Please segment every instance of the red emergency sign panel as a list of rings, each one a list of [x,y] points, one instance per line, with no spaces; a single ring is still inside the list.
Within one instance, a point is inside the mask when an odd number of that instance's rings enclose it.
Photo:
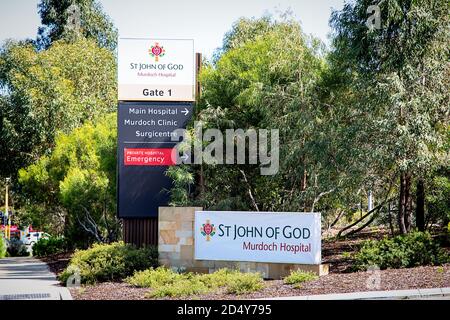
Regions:
[[[124,148],[124,162],[125,166],[170,166],[175,165],[176,158],[175,155],[176,150],[171,148]]]

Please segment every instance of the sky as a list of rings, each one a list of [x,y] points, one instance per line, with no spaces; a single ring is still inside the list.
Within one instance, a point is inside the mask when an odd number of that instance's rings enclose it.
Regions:
[[[329,20],[332,9],[339,10],[344,6],[344,0],[100,0],[104,10],[110,17],[119,31],[119,37],[177,38],[194,39],[196,52],[202,52],[206,57],[210,57],[216,48],[221,46],[224,34],[230,29],[234,21],[241,17],[260,17],[269,13],[277,15],[277,12],[283,12],[290,8],[295,19],[300,21],[305,33],[314,35],[329,45],[328,34],[330,33]],[[0,0],[0,43],[9,38],[20,39],[35,38],[40,21],[37,8],[39,0]]]

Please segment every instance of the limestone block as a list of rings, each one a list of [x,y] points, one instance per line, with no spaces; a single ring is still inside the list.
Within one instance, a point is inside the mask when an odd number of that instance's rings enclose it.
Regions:
[[[175,232],[171,230],[160,230],[159,233],[159,239],[161,244],[178,244],[179,239],[176,235],[176,232]]]
[[[177,222],[175,221],[159,221],[158,226],[159,230],[173,230],[173,231],[177,230]]]
[[[209,268],[201,267],[187,267],[186,270],[188,272],[201,273],[206,274],[210,273],[210,269]]]
[[[175,252],[179,252],[179,245],[169,244],[159,244],[158,247],[158,251],[161,252],[170,252],[174,253]]]
[[[256,272],[258,272],[262,274],[263,278],[268,278],[269,276],[269,265],[266,263],[256,263]]]
[[[214,267],[216,270],[224,268],[231,269],[235,270],[235,269],[239,270],[239,262],[231,261],[214,261]]]
[[[186,231],[190,231],[193,232],[194,228],[194,222],[192,221],[181,221],[180,228],[178,230]]]
[[[179,230],[175,231],[175,236],[180,238],[184,237],[185,238],[192,238],[193,236],[193,232],[192,230],[186,231],[177,231]]]
[[[158,257],[160,259],[168,259],[172,253],[166,252],[159,252]]]
[[[180,255],[181,259],[194,261],[194,247],[192,246],[185,245],[181,245],[180,248]]]
[[[173,209],[175,208],[171,207],[159,207],[158,214],[158,222],[167,221],[174,221],[176,220],[176,216],[174,211]]]
[[[242,272],[256,272],[256,263],[254,262],[239,262],[239,270]]]
[[[184,267],[186,268],[189,267],[195,267],[194,262],[193,264],[193,260],[189,259],[183,259],[180,254],[180,257],[179,264]],[[203,266],[198,266],[201,267]]]
[[[171,254],[170,252],[169,258],[171,261],[175,261],[180,260],[180,253],[178,252],[172,252]]]
[[[170,259],[159,259],[159,264],[162,266],[170,266],[170,261],[171,263]]]
[[[201,267],[210,268],[214,268],[214,261],[212,260],[194,260],[193,263],[195,267]]]

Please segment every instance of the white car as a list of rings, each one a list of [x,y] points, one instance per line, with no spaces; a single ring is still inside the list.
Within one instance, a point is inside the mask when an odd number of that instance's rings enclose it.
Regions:
[[[24,244],[27,245],[33,246],[39,239],[45,238],[49,238],[50,236],[50,235],[44,232],[31,232],[26,235],[24,240]]]

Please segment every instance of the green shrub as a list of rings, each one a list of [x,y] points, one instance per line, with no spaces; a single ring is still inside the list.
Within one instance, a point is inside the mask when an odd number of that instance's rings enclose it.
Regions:
[[[28,250],[27,246],[25,246],[21,240],[14,238],[15,239],[11,239],[8,241],[7,250],[8,256],[13,257],[21,257],[28,256],[31,254]]]
[[[222,268],[210,274],[205,274],[199,275],[200,280],[209,288],[216,288],[225,287],[230,283],[231,279],[237,275],[238,274],[240,274],[240,272],[236,270],[231,270],[226,268]]]
[[[168,284],[173,284],[177,280],[181,279],[183,275],[176,273],[171,270],[164,267],[159,267],[155,269],[151,269],[140,271],[135,272],[133,276],[131,276],[125,279],[125,282],[133,286],[139,287],[154,288]]]
[[[298,288],[302,285],[301,284],[305,282],[317,280],[319,278],[315,273],[311,272],[306,272],[299,270],[295,270],[290,273],[290,275],[284,278],[284,283],[287,284],[293,285]]]
[[[47,239],[43,238],[39,239],[32,247],[32,251],[34,256],[40,257],[66,252],[68,251],[69,247],[66,240],[61,237],[51,237]]]
[[[153,289],[145,295],[148,297],[180,297],[206,293],[219,290],[221,288],[225,288],[227,293],[241,294],[260,290],[263,286],[263,279],[259,273],[242,273],[236,270],[221,269],[211,274],[177,273],[169,269],[162,267],[135,272],[133,276],[129,277],[125,280],[128,284],[139,287],[144,287]]]
[[[438,265],[450,261],[449,255],[436,243],[428,232],[413,232],[408,234],[397,236],[391,239],[387,238],[380,240],[368,240],[364,242],[360,250],[355,255],[355,269],[360,270],[365,270],[370,266],[377,265],[380,269],[393,268],[405,268],[423,265]]]
[[[7,252],[7,250],[4,237],[2,233],[0,233],[0,259],[5,257]]]
[[[147,293],[146,297],[154,298],[169,297],[183,297],[201,294],[204,294],[210,291],[211,289],[205,286],[206,285],[196,277],[189,279],[185,278],[181,278],[173,283],[171,284],[167,284],[157,287],[153,290]]]
[[[156,267],[158,263],[158,256],[157,249],[153,247],[137,248],[131,245],[118,242],[108,244],[95,244],[90,248],[86,250],[76,250],[70,261],[69,266],[59,277],[60,281],[64,283],[78,268],[82,283],[92,283],[113,280],[121,280],[131,275],[136,271]]]
[[[234,294],[243,294],[258,291],[264,287],[263,280],[259,273],[242,273],[238,274],[234,274],[231,278],[227,286],[227,293]]]

